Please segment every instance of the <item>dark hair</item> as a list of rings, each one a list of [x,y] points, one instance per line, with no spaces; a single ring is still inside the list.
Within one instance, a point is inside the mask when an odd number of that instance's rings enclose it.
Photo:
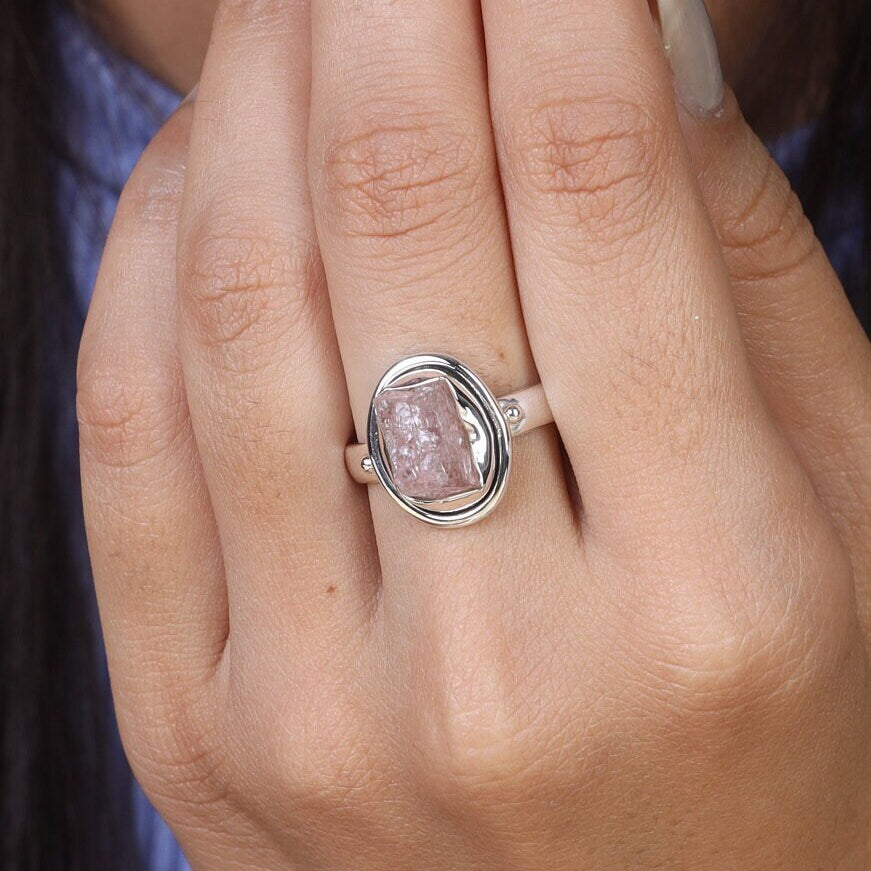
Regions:
[[[0,870],[7,871],[102,871],[138,868],[130,815],[133,792],[119,752],[106,752],[116,740],[102,654],[98,643],[92,594],[76,560],[71,531],[81,525],[62,493],[58,476],[70,474],[56,448],[63,407],[72,407],[76,319],[55,210],[54,166],[60,141],[52,124],[56,79],[52,63],[51,0],[11,0],[4,4],[0,41],[0,467],[0,770]]]
[[[138,867],[129,815],[129,773],[119,772],[106,748],[115,738],[89,589],[78,571],[69,528],[81,523],[58,494],[58,408],[71,402],[75,338],[65,326],[76,323],[55,207],[53,168],[61,139],[53,128],[54,87],[50,21],[52,0],[6,0],[0,38],[0,440],[0,826],[0,871],[72,871]],[[871,43],[871,5],[864,0],[791,0],[798,6],[796,21],[818,21],[823,9],[835,36],[824,108],[816,128],[800,192],[812,219],[822,219],[832,189],[860,190],[869,212],[868,132]],[[861,260],[845,281],[853,303],[866,319],[869,314],[868,278],[871,247],[866,236]]]

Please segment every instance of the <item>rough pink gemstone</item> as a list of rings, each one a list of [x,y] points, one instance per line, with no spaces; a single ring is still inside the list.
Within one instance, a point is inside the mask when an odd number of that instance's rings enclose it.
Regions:
[[[460,415],[452,389],[445,379],[435,378],[416,385],[385,390],[375,399],[375,411],[379,429],[390,465],[394,483],[404,495],[418,499],[439,500],[461,495],[482,488],[483,482],[472,452],[468,431]]]

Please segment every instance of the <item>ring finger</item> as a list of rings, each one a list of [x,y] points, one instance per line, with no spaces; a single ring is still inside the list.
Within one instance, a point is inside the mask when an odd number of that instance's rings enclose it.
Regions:
[[[438,4],[357,3],[346,0],[325,0],[313,4],[313,77],[310,140],[310,171],[317,223],[334,318],[358,433],[362,438],[372,390],[385,370],[403,356],[432,352],[450,354],[471,366],[497,395],[537,382],[518,300],[489,117],[479,4],[470,0],[447,0]],[[561,500],[567,528],[571,521],[555,433],[546,429],[524,437],[506,501],[489,523],[449,534],[429,529],[400,513],[378,489],[372,503],[384,576],[399,575],[408,563],[408,545],[414,546],[416,576],[423,587],[444,576],[449,552],[468,559],[461,542],[505,549],[505,538],[496,531],[511,532],[517,548],[517,517],[553,516]]]

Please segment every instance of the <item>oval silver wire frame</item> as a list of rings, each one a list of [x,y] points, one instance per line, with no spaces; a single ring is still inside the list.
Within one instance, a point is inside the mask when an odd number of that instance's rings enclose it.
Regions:
[[[421,521],[440,527],[459,527],[469,525],[483,519],[495,509],[504,494],[511,468],[512,444],[512,431],[498,401],[484,383],[465,365],[450,357],[432,354],[414,356],[403,359],[390,368],[379,381],[370,403],[367,425],[367,446],[374,473],[391,498],[406,511]],[[381,392],[390,387],[396,387],[432,376],[443,376],[465,400],[469,400],[486,426],[489,439],[490,465],[482,492],[470,502],[457,507],[451,507],[452,500],[424,502],[403,495],[394,484],[384,457],[375,408],[375,400]]]

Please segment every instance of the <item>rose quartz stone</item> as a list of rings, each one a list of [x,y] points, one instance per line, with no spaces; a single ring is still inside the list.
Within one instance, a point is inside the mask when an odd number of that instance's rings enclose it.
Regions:
[[[403,494],[414,499],[441,500],[475,491],[483,486],[481,475],[473,456],[468,431],[460,415],[452,388],[446,380],[437,378],[415,385],[385,390],[375,398],[375,414],[396,487]]]

